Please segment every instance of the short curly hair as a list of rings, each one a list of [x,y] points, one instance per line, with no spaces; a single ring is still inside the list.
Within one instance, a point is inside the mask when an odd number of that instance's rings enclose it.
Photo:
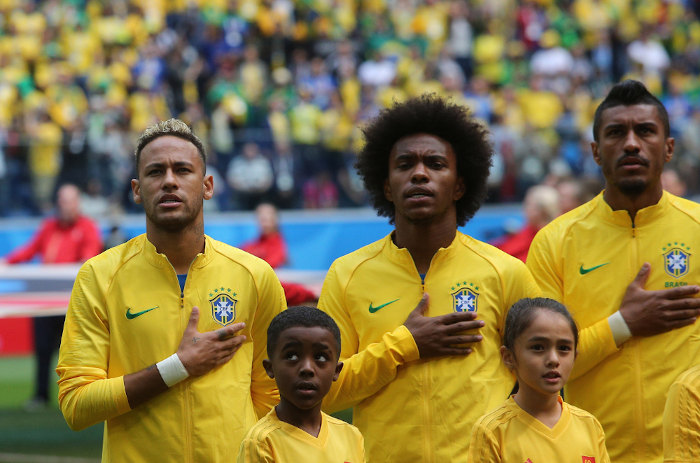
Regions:
[[[363,128],[365,146],[359,154],[356,166],[367,190],[378,215],[388,217],[393,225],[395,218],[395,208],[393,203],[384,197],[384,186],[389,174],[389,164],[390,154],[395,143],[406,136],[423,133],[438,137],[450,144],[457,160],[457,175],[463,179],[466,193],[456,202],[457,225],[462,226],[476,213],[486,196],[487,183],[493,150],[487,129],[471,116],[466,108],[433,94],[424,94],[383,110]]]

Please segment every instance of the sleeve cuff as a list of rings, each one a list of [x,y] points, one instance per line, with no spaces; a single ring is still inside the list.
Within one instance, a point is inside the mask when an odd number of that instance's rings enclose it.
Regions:
[[[608,317],[608,321],[615,343],[618,347],[631,338],[632,334],[627,324],[619,311],[617,311]]]
[[[385,335],[391,338],[391,342],[387,342],[387,345],[392,346],[395,351],[399,352],[405,363],[418,360],[420,357],[419,351],[417,345],[408,328],[404,325],[401,325],[392,332]]]

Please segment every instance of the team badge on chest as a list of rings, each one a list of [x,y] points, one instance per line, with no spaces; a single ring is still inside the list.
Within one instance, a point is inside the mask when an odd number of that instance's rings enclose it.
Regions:
[[[224,326],[228,325],[234,321],[236,317],[236,305],[238,301],[234,298],[238,295],[229,288],[220,287],[215,289],[209,293],[211,310],[212,316],[216,322]]]
[[[663,252],[664,267],[667,274],[675,278],[680,278],[688,273],[690,265],[689,259],[691,255],[689,251],[691,249],[682,243],[670,243],[662,249],[667,252]]]
[[[473,283],[459,282],[451,287],[452,292],[453,308],[455,312],[477,312],[477,304],[479,293],[478,294],[479,287],[474,285]]]

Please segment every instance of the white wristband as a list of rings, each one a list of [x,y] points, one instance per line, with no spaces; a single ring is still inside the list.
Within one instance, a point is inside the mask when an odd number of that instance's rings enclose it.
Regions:
[[[631,338],[632,334],[627,324],[619,311],[617,311],[608,317],[608,322],[615,342],[618,347]]]
[[[168,387],[170,387],[189,377],[189,374],[176,353],[157,363],[156,366],[163,380]]]

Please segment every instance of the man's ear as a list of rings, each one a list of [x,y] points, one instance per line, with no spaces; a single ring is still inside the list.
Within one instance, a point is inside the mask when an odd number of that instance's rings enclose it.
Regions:
[[[333,381],[335,381],[337,380],[342,369],[344,365],[343,362],[341,362],[339,361],[336,366],[334,375],[333,376]]]
[[[599,153],[599,147],[597,142],[593,141],[591,143],[591,148],[593,157],[595,161],[598,165],[601,165],[601,159]]]
[[[274,379],[274,372],[272,366],[272,365],[269,359],[264,359],[262,362],[265,370],[267,374],[270,378]]]
[[[515,360],[513,355],[511,351],[505,346],[500,346],[500,352],[502,360],[505,366],[512,372],[515,368]]]
[[[214,193],[214,181],[212,175],[205,175],[203,183],[203,199],[208,200],[212,198]]]
[[[140,189],[139,179],[132,179],[131,181],[131,185],[134,202],[137,204],[141,204]]]
[[[675,143],[675,139],[671,137],[667,137],[665,142],[666,148],[665,157],[664,155],[665,162],[669,162],[672,158],[674,154]]]

